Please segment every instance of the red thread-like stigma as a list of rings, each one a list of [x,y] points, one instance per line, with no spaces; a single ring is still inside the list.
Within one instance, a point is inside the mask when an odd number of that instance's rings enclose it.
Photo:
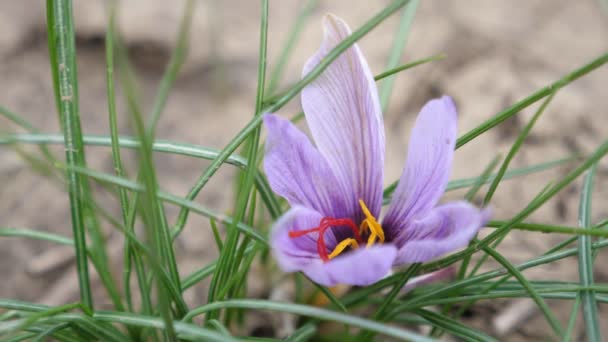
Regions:
[[[332,218],[328,217],[324,217],[320,222],[319,226],[313,228],[302,230],[289,232],[289,238],[295,238],[300,237],[314,232],[318,232],[317,247],[319,255],[324,262],[330,261],[327,249],[324,239],[324,235],[326,230],[332,227],[336,227],[345,226],[351,229],[357,242],[362,243],[362,239],[358,228],[354,222],[350,219],[345,218],[339,219]]]

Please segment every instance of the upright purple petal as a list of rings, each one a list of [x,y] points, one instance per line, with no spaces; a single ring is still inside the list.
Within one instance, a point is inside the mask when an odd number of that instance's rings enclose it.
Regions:
[[[480,210],[465,201],[448,203],[433,209],[419,219],[411,220],[405,230],[400,233],[393,242],[399,249],[395,264],[425,262],[445,254],[466,246],[479,230],[487,221],[489,217],[489,209]]]
[[[345,253],[324,264],[320,259],[305,266],[302,270],[304,274],[317,283],[326,286],[334,286],[340,284],[344,284],[358,286],[366,286],[375,283],[388,275],[390,271],[397,252],[396,248],[391,245],[375,245],[369,248],[362,247],[356,250]]]
[[[344,217],[350,212],[346,203],[348,196],[337,181],[325,158],[314,148],[307,137],[287,120],[271,114],[265,114],[264,123],[268,133],[264,163],[264,168],[272,190],[286,199],[292,206],[301,205],[316,210],[325,216]]]
[[[321,261],[320,257],[317,251],[317,242],[318,233],[313,233],[295,238],[289,236],[289,231],[297,231],[309,229],[318,226],[323,215],[316,211],[302,206],[294,206],[281,217],[274,225],[271,230],[270,242],[274,256],[282,270],[286,272],[302,271],[307,266],[317,261]],[[326,243],[329,248],[333,248],[336,244],[336,240],[330,229],[324,235]]]
[[[371,71],[358,46],[355,44],[337,58],[319,77],[302,91],[302,103],[308,124],[317,146],[326,159],[341,185],[346,189],[353,189],[347,202],[353,204],[352,209],[355,217],[360,218],[361,214],[357,204],[359,199],[363,199],[374,216],[378,216],[381,209],[385,142],[383,123],[376,85]],[[324,17],[324,38],[320,48],[305,64],[303,75],[307,74],[339,43],[350,35],[351,31],[345,22],[331,14]]]
[[[408,146],[408,153],[405,168],[393,195],[392,201],[383,223],[388,239],[391,239],[403,229],[411,218],[422,215],[435,206],[445,190],[450,175],[457,132],[457,113],[453,102],[449,96],[443,96],[442,98],[429,101],[422,109],[415,122]]]

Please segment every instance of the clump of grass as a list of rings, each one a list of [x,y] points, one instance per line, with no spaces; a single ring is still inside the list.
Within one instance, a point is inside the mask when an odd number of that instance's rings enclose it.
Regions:
[[[375,77],[381,84],[381,102],[385,108],[392,92],[392,79],[405,70],[444,58],[438,55],[399,65],[419,1],[394,0],[333,49],[306,78],[285,89],[278,89],[284,68],[315,1],[307,1],[291,31],[275,69],[267,70],[268,0],[261,1],[257,88],[252,117],[222,150],[155,139],[155,128],[186,54],[194,1],[188,1],[173,53],[162,79],[150,116],[142,113],[135,80],[126,50],[116,33],[114,8],[110,4],[106,41],[107,89],[110,132],[102,136],[85,135],[81,129],[73,13],[71,0],[47,0],[49,55],[55,98],[62,134],[40,132],[22,116],[0,106],[0,114],[29,133],[1,135],[0,144],[4,145],[31,144],[39,145],[42,157],[21,153],[29,161],[65,181],[71,212],[72,236],[63,236],[23,227],[0,227],[1,238],[20,237],[73,246],[76,257],[80,301],[54,307],[11,299],[1,299],[0,333],[9,341],[54,339],[59,341],[192,340],[227,341],[238,340],[229,329],[245,311],[267,310],[298,315],[298,325],[288,341],[331,339],[319,333],[320,324],[331,321],[346,326],[339,338],[367,341],[379,336],[427,342],[445,333],[467,340],[494,340],[488,333],[468,326],[460,319],[465,309],[482,300],[519,297],[533,298],[557,338],[567,340],[571,337],[577,312],[582,309],[588,340],[600,341],[598,303],[608,302],[608,285],[594,282],[592,268],[597,252],[608,244],[607,223],[593,224],[590,219],[590,206],[594,185],[595,166],[608,152],[608,140],[589,155],[542,162],[518,169],[508,167],[537,120],[563,87],[608,63],[608,54],[601,55],[494,115],[457,139],[458,149],[532,105],[544,99],[536,115],[522,131],[496,173],[491,173],[501,159],[496,159],[483,174],[451,181],[447,190],[468,189],[469,199],[490,184],[483,201],[487,205],[506,180],[568,164],[575,166],[563,178],[553,180],[515,216],[489,222],[493,230],[486,237],[474,240],[466,249],[430,263],[413,265],[368,287],[356,288],[339,297],[326,288],[318,287],[330,300],[324,308],[307,304],[244,298],[247,275],[255,259],[269,264],[266,229],[286,208],[272,192],[259,166],[262,142],[260,133],[261,113],[277,111],[297,96],[303,88],[323,72],[345,50],[396,12],[401,12],[400,26],[394,37],[386,70]],[[183,230],[191,213],[209,218],[220,253],[218,259],[189,274],[180,273],[173,241]],[[161,191],[153,159],[153,153],[177,154],[211,161],[184,198]],[[526,221],[529,215],[541,207],[586,172],[580,197],[579,228]],[[513,230],[572,235],[540,256],[515,265],[497,250],[502,240]],[[207,208],[194,201],[220,167],[237,167],[236,198],[230,215],[220,213],[228,208]],[[524,270],[579,256],[580,283],[527,280]],[[119,281],[111,275],[105,242],[100,227],[100,220],[108,220],[125,237],[123,278]],[[460,263],[456,281],[423,286],[408,294],[400,290],[412,276]],[[110,146],[115,175],[88,169],[85,146]],[[118,136],[115,85],[119,81],[123,86],[134,137]],[[107,213],[97,204],[89,184],[94,180],[111,189],[121,210],[117,216]],[[92,297],[89,263],[96,269],[114,309],[102,312]],[[201,282],[209,282],[208,303],[195,307],[184,299],[184,291]],[[550,299],[570,300],[574,304],[569,322],[560,322],[545,300]],[[120,153],[125,149],[135,149],[140,157],[137,177],[127,178]],[[176,222],[168,222],[164,209],[167,202],[181,208]],[[479,274],[481,267],[489,257],[500,263],[500,268]],[[406,328],[400,323],[434,328],[427,336]],[[59,143],[65,147],[65,158],[54,155],[46,146]],[[384,203],[389,203],[395,183],[385,188]],[[146,228],[142,235],[133,228],[138,221]],[[473,266],[470,256],[483,254]],[[120,70],[120,80],[115,79],[115,63]],[[136,282],[138,291],[132,292],[131,282]],[[308,281],[296,275],[294,282]],[[430,306],[440,306],[440,311],[429,310]],[[567,247],[576,240],[577,247]],[[203,314],[204,321],[194,320]]]

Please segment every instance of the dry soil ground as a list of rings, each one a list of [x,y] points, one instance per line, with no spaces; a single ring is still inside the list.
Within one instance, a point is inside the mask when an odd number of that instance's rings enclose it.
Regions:
[[[608,47],[608,13],[598,0],[511,1],[485,0],[448,1],[426,0],[420,5],[405,52],[404,62],[444,52],[449,58],[399,75],[385,120],[387,129],[387,181],[398,177],[404,160],[408,133],[417,110],[430,98],[445,93],[455,97],[460,113],[460,129],[463,133],[509,105],[605,52]],[[254,100],[258,34],[258,1],[199,1],[194,20],[191,54],[175,86],[159,125],[158,138],[222,148],[252,114]],[[58,132],[58,123],[54,108],[45,34],[44,8],[40,0],[11,1],[0,1],[0,104],[28,118],[43,132]],[[578,153],[588,153],[608,137],[608,68],[604,67],[560,91],[512,164],[522,166]],[[71,253],[46,243],[0,238],[0,296],[58,304],[77,298],[75,272],[69,258],[62,263],[59,259]],[[70,233],[68,202],[61,185],[35,173],[11,147],[0,147],[0,226],[24,227],[66,234]],[[120,5],[120,24],[140,75],[142,97],[151,99],[175,39],[183,1],[132,0]],[[86,134],[108,134],[105,91],[103,38],[105,23],[104,1],[75,1],[82,118]],[[321,35],[320,20],[328,10],[346,19],[355,28],[376,12],[376,1],[318,1],[285,73],[284,86],[298,79],[303,62],[317,48]],[[504,154],[536,108],[529,108],[457,152],[453,178],[476,176],[499,153]],[[498,190],[493,203],[497,220],[513,215],[549,181],[565,174],[567,167],[505,183]],[[215,255],[207,221],[193,215],[179,243],[179,261],[184,273],[199,267]],[[183,196],[208,163],[193,159],[159,154],[156,160],[163,189]],[[534,233],[511,233],[500,249],[514,263],[530,259],[564,237]],[[579,180],[532,216],[531,221],[576,225]],[[273,65],[301,3],[291,0],[271,2],[269,64]],[[399,18],[395,15],[364,38],[360,44],[375,73],[382,71]],[[226,190],[234,173],[226,166],[197,198],[200,202],[222,212],[231,207],[231,192]],[[548,335],[547,322],[532,310],[530,320],[507,331],[506,340],[536,340]],[[493,320],[510,304],[484,302],[473,308],[469,322],[495,334]],[[608,164],[605,160],[598,173],[593,212],[593,222],[608,217]],[[575,259],[525,273],[538,279],[578,280]],[[87,149],[90,167],[111,171],[111,157],[107,148]],[[568,317],[570,302],[550,302],[563,322]],[[203,286],[188,292],[189,302],[196,304],[204,301],[205,290]],[[599,281],[608,281],[608,271],[602,266],[608,255],[602,254],[595,274]],[[109,237],[112,256],[120,255],[121,241],[115,233]],[[269,285],[261,280],[253,283],[252,295],[266,295]],[[100,201],[117,213],[116,202],[100,190]],[[281,112],[287,115],[298,111],[298,100]],[[0,121],[1,131],[17,129],[5,121]],[[122,114],[123,133],[128,133],[128,119]],[[608,321],[606,307],[600,307],[604,319]],[[171,218],[175,218],[176,208],[169,208]],[[48,263],[55,265],[49,273]]]

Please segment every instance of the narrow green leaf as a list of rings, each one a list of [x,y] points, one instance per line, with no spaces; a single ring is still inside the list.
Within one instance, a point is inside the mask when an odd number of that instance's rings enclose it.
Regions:
[[[69,245],[74,246],[74,242],[72,239],[59,235],[51,233],[23,228],[0,228],[0,236],[11,237],[19,237],[30,238],[39,240],[52,242],[65,245]]]
[[[498,113],[494,116],[462,136],[457,141],[456,148],[459,148],[485,132],[501,123],[537,101],[547,96],[583,76],[605,64],[608,60],[608,52],[568,74],[562,78],[543,88],[537,91],[531,95],[517,102],[508,108]]]
[[[470,328],[455,320],[445,315],[423,309],[419,309],[414,311],[429,322],[435,327],[442,329],[451,334],[462,338],[468,341],[497,341],[496,339],[477,330]]]
[[[597,305],[595,292],[592,290],[580,292],[583,312],[583,316],[586,328],[586,337],[588,341],[602,341],[601,335],[600,322]],[[585,176],[580,198],[578,219],[581,229],[587,231],[591,231],[591,206],[594,178],[597,167],[597,162],[587,172]],[[593,277],[593,257],[591,247],[591,236],[582,235],[578,237],[578,245],[579,253],[578,257],[579,275],[581,286],[592,286],[594,282]]]
[[[576,297],[573,304],[570,316],[568,320],[568,323],[567,328],[564,335],[563,342],[568,342],[572,340],[574,330],[576,321],[578,315],[579,309],[581,303],[581,299],[580,292],[579,292]]]
[[[282,48],[275,67],[270,74],[266,92],[268,94],[273,94],[278,85],[286,65],[298,39],[304,26],[305,21],[309,17],[317,3],[317,0],[308,0],[303,6],[293,24],[287,36],[286,42]]]
[[[240,308],[264,310],[278,311],[311,317],[316,319],[333,321],[368,330],[387,336],[409,341],[422,341],[429,342],[434,340],[406,330],[365,319],[359,317],[331,311],[305,305],[259,300],[242,299],[238,300],[221,301],[208,304],[192,310],[183,320],[187,322],[199,315],[215,310],[231,308]]]
[[[49,52],[55,91],[56,103],[59,110],[61,124],[64,134],[66,160],[68,165],[79,165],[84,159],[84,153],[80,131],[80,125],[78,111],[78,89],[76,72],[75,49],[72,7],[72,3],[68,0],[47,0],[47,27],[49,34]],[[68,171],[67,176],[73,234],[74,236],[77,268],[81,302],[92,310],[93,306],[86,249],[86,230],[84,222],[84,208],[82,188],[83,179],[73,171]]]
[[[417,8],[419,4],[419,0],[412,0],[404,7],[397,33],[395,34],[386,69],[390,70],[398,66],[405,47],[406,46],[409,34]],[[394,83],[394,78],[386,74],[385,79],[379,92],[380,103],[383,112],[386,111],[393,87]]]
[[[536,303],[557,336],[561,338],[564,334],[562,327],[560,323],[543,299],[529,282],[523,274],[502,255],[492,248],[484,247],[484,252],[490,255],[499,263],[508,270],[511,275],[517,279],[526,290],[530,296]]]
[[[445,59],[445,55],[441,54],[436,55],[421,59],[392,68],[381,73],[376,75],[374,78],[377,81],[383,80],[385,78],[395,74],[409,69],[417,66],[431,62]]]
[[[543,114],[546,108],[552,100],[556,93],[551,93],[541,105],[532,118],[519,135],[510,149],[497,174],[490,186],[483,201],[484,205],[488,205],[492,198],[506,171],[511,161],[517,153],[528,135],[540,116]]]

